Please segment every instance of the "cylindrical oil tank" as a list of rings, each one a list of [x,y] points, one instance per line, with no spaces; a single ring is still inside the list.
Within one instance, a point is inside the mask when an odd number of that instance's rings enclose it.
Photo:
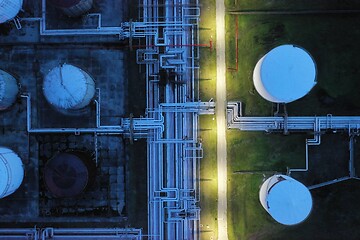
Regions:
[[[78,195],[84,192],[91,183],[95,176],[95,167],[93,162],[87,154],[83,152],[79,151],[69,151],[67,152],[61,152],[57,154],[52,158],[46,162],[44,169],[44,178],[47,189],[51,192],[54,197],[61,198],[73,197]]]
[[[278,103],[288,103],[304,97],[316,84],[316,66],[314,61],[310,54],[300,47],[292,45],[282,45],[273,49],[260,59],[256,65],[253,74],[253,79],[254,85],[258,93],[265,99],[271,102]]]
[[[24,170],[22,161],[18,155],[10,149],[4,147],[0,147],[0,198],[3,198],[11,194],[17,190],[20,186],[23,180],[24,176]]]
[[[93,98],[95,94],[95,83],[92,77],[87,73],[81,69],[72,65],[65,64],[54,68],[46,75],[44,81],[43,86],[43,90],[46,100],[51,104],[60,110],[74,110],[81,109],[85,107],[90,103]]]
[[[0,111],[9,108],[16,100],[18,92],[19,91],[17,82],[15,78],[11,75],[4,71],[0,70]]]
[[[306,219],[309,215],[311,211],[312,207],[312,198],[310,192],[307,187],[298,181],[288,176],[284,175],[274,175],[266,180],[262,185],[260,189],[259,198],[262,205],[266,211],[270,214],[273,219],[282,224],[287,225],[294,225],[300,223]]]
[[[0,23],[4,23],[5,22],[13,19],[18,13],[21,9],[23,4],[23,0],[0,0]]]
[[[69,16],[74,17],[79,16],[87,12],[92,8],[93,4],[93,0],[51,0],[51,3],[55,6],[61,9],[62,9],[63,12]]]

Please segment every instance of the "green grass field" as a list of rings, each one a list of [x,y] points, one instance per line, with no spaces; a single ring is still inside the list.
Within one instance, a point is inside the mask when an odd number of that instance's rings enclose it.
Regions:
[[[206,115],[200,117],[200,136],[203,140],[203,145],[204,155],[200,162],[200,199],[201,214],[200,223],[201,239],[217,239],[217,172],[216,143],[216,121],[215,116],[210,116]],[[211,50],[205,46],[200,49],[200,77],[199,81],[200,85],[200,99],[203,101],[207,101],[211,98],[215,99],[216,87],[216,48]],[[201,5],[200,34],[200,44],[209,44],[211,38],[215,47],[216,41],[215,10],[215,0],[211,0],[207,1],[203,1]]]
[[[227,101],[239,100],[244,102],[245,109],[244,113],[248,116],[270,116],[273,112],[273,106],[258,95],[252,83],[252,72],[257,61],[271,49],[282,44],[297,44],[311,53],[317,65],[317,85],[306,97],[287,105],[288,115],[324,115],[330,113],[337,115],[360,115],[360,96],[358,92],[360,85],[358,79],[360,63],[357,59],[357,54],[360,50],[358,42],[360,38],[360,16],[356,14],[323,14],[295,15],[231,15],[231,11],[259,11],[316,10],[323,11],[337,9],[360,9],[360,2],[353,0],[344,1],[336,0],[316,0],[312,1],[298,0],[293,1],[283,0],[225,0],[227,9],[226,20],[226,65],[234,68],[236,59],[235,25],[237,20],[239,31],[238,42],[239,70],[227,72]],[[286,136],[271,134],[242,132],[238,131],[227,131],[228,157],[228,239],[360,239],[360,230],[356,227],[360,222],[357,212],[360,208],[360,204],[356,200],[360,194],[360,182],[348,182],[312,191],[314,203],[312,212],[308,220],[296,226],[285,227],[276,223],[261,206],[258,199],[258,191],[263,180],[275,172],[285,172],[287,167],[295,168],[305,166],[305,139],[312,135],[302,134],[293,134]],[[203,140],[204,157],[201,161],[201,239],[216,239],[217,193],[216,168],[216,125],[211,116],[201,117],[201,136]],[[216,51],[211,52],[205,48],[201,48],[200,96],[203,101],[215,96],[216,86]],[[213,36],[213,46],[215,46],[215,0],[201,2],[201,43],[207,43]]]
[[[217,235],[217,219],[217,176],[216,139],[217,136],[216,131],[216,121],[215,116],[207,115],[200,117],[200,136],[203,140],[203,145],[204,155],[201,160],[200,169],[200,179],[201,199],[200,203],[201,211],[201,218],[200,222],[201,226],[201,239],[216,239]]]
[[[298,225],[288,227],[275,223],[267,213],[263,209],[258,207],[258,188],[262,181],[262,176],[254,175],[238,175],[232,178],[229,186],[237,192],[238,196],[233,196],[233,200],[230,200],[228,207],[233,210],[228,219],[236,223],[233,227],[236,231],[229,231],[229,239],[283,240],[284,239],[299,240],[318,239],[322,240],[343,239],[359,239],[360,233],[358,226],[360,222],[360,215],[353,209],[360,209],[360,204],[356,199],[360,196],[359,181],[354,181],[346,182],[316,190],[312,190],[313,202],[313,206],[312,213],[306,221]],[[235,199],[242,204],[235,204]],[[238,182],[247,183],[241,185]]]
[[[301,9],[309,10],[307,9],[316,10],[320,10],[343,9],[360,9],[360,3],[355,0],[314,0],[310,1],[306,0],[249,0],[225,0],[225,3],[228,10],[289,10],[303,10]]]
[[[360,96],[358,92],[360,85],[358,79],[360,64],[356,57],[360,47],[357,43],[360,38],[360,30],[357,26],[360,22],[359,14],[323,14],[318,15],[241,15],[237,16],[239,29],[239,71],[227,72],[227,94],[228,100],[242,100],[245,104],[245,115],[258,116],[268,116],[272,114],[272,105],[261,98],[254,89],[252,81],[252,72],[257,61],[271,49],[282,44],[294,44],[302,46],[311,53],[317,64],[318,76],[318,85],[303,99],[287,105],[289,115],[323,115],[329,113],[340,115],[360,115]],[[259,187],[264,177],[262,174],[238,174],[234,171],[266,171],[269,177],[271,172],[284,172],[287,167],[301,167],[304,163],[305,138],[310,136],[293,134],[289,136],[273,135],[266,135],[262,133],[251,133],[235,131],[228,131],[227,137],[228,147],[228,172],[229,176],[228,195],[228,227],[229,239],[360,239],[359,230],[352,234],[358,222],[357,215],[349,216],[349,208],[360,210],[360,204],[356,203],[350,194],[346,196],[334,196],[335,192],[343,192],[341,188],[349,189],[349,185],[337,185],[313,191],[314,207],[310,218],[305,222],[293,227],[284,227],[274,222],[261,206],[258,199]],[[233,66],[236,58],[235,45],[235,36],[236,16],[227,14],[226,18],[227,30],[226,40],[227,52],[227,65]],[[238,1],[236,6],[227,0],[228,9],[241,6],[245,8],[272,9],[277,6],[281,8],[282,1]],[[321,6],[320,1],[315,1],[309,5],[315,8]],[[360,194],[358,190],[354,190],[354,195]],[[299,3],[298,9],[302,9]],[[353,187],[357,183],[351,183]]]
[[[216,41],[216,26],[215,17],[216,13],[215,0],[211,0],[207,1],[203,1],[201,5],[200,30],[200,44],[206,44],[210,45],[210,41],[212,41],[213,48],[203,47],[200,48],[200,77],[199,81],[200,85],[200,99],[203,101],[207,101],[211,98],[215,99],[216,91],[216,51],[215,47]]]
[[[346,114],[360,112],[360,95],[356,93],[360,86],[360,81],[357,80],[360,67],[356,52],[360,51],[360,45],[356,44],[356,39],[360,39],[360,29],[356,27],[360,22],[360,16],[351,14],[345,15],[317,15],[295,16],[276,15],[268,16],[259,15],[243,16],[238,16],[239,32],[239,72],[228,72],[227,77],[228,100],[244,100],[246,108],[246,115],[262,115],[271,113],[271,104],[262,99],[254,89],[252,81],[252,72],[257,61],[271,49],[282,44],[295,44],[303,47],[311,53],[317,65],[318,74],[317,78],[318,84],[309,95],[300,100],[288,105],[289,114],[293,115],[316,114]],[[235,63],[235,26],[236,16],[228,14],[226,19],[227,27],[227,64]]]
[[[272,233],[282,228],[277,224],[272,221],[270,217],[261,206],[258,199],[259,188],[265,176],[269,177],[274,173],[286,173],[286,167],[297,168],[304,167],[305,161],[305,135],[293,135],[289,136],[275,135],[266,135],[260,132],[250,132],[228,131],[227,137],[228,147],[228,178],[230,179],[228,183],[228,227],[229,239],[250,239],[255,236],[259,237],[268,232]]]

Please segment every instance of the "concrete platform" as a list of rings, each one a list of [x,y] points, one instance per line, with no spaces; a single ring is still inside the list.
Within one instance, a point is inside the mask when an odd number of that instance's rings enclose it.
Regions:
[[[44,184],[43,177],[43,168],[46,161],[58,152],[70,149],[78,149],[87,151],[94,156],[95,152],[95,140],[93,135],[76,135],[46,134],[29,136],[26,130],[26,100],[19,96],[17,101],[11,109],[0,113],[0,145],[12,148],[23,160],[25,168],[25,176],[23,184],[14,194],[0,200],[0,222],[4,224],[10,223],[79,222],[97,222],[119,224],[126,220],[125,209],[125,171],[128,152],[124,146],[124,140],[120,137],[98,136],[98,163],[93,185],[85,192],[77,197],[69,199],[56,199],[49,193]],[[95,105],[93,101],[88,107],[77,113],[65,115],[46,102],[42,90],[43,77],[53,68],[62,63],[67,63],[75,65],[87,72],[94,78],[97,87],[101,92],[101,120],[103,125],[119,125],[121,117],[127,116],[128,61],[129,53],[120,47],[122,43],[117,40],[117,44],[108,44],[101,39],[95,44],[88,44],[85,36],[77,37],[73,44],[63,43],[61,39],[57,39],[53,45],[51,39],[41,39],[38,35],[38,26],[34,23],[29,23],[29,28],[25,27],[21,30],[11,29],[7,36],[0,38],[0,68],[15,76],[21,86],[21,94],[27,93],[31,95],[33,127],[39,128],[82,127],[95,127],[96,121]],[[98,1],[93,11],[99,11],[105,15],[103,19],[104,23],[109,25],[120,24],[126,16],[126,2],[120,1],[104,0]],[[58,23],[58,27],[65,26],[71,19],[63,19],[55,14],[56,9],[52,9],[49,13],[49,18]],[[39,14],[39,1],[28,0],[24,6],[25,10],[34,5],[34,15]],[[80,22],[83,23],[82,19],[75,19],[73,27]],[[32,42],[37,44],[28,44]]]

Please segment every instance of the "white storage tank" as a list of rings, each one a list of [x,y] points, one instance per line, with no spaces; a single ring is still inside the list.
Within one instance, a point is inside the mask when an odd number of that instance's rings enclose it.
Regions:
[[[2,70],[0,70],[0,111],[9,108],[16,100],[19,89],[18,90],[18,85],[16,80],[13,76]]]
[[[74,110],[81,109],[85,107],[90,103],[93,98],[95,94],[95,83],[92,77],[81,69],[72,65],[68,64],[64,64],[59,66],[52,69],[45,77],[43,85],[43,90],[46,100],[51,104],[60,110]]]
[[[0,198],[3,198],[11,194],[17,190],[21,184],[23,180],[24,174],[24,170],[22,161],[19,156],[10,149],[4,147],[0,147]]]
[[[69,16],[74,17],[79,16],[87,12],[92,8],[93,4],[93,0],[51,0],[51,3],[55,6],[61,9],[62,9],[63,12]]]
[[[301,98],[307,94],[316,84],[316,66],[314,61],[308,52],[298,46],[290,45],[281,45],[281,46],[274,48],[259,60],[254,70],[253,77],[254,85],[258,93],[265,99],[271,102],[278,103],[288,103]]]
[[[21,9],[23,4],[23,0],[0,0],[0,23],[4,23],[5,22],[13,19],[18,13]]]
[[[262,185],[260,190],[259,197],[261,203],[265,210],[271,215],[273,219],[282,224],[287,225],[292,225],[300,223],[306,219],[309,215],[311,211],[312,207],[312,198],[310,192],[307,187],[298,181],[288,176],[284,175],[274,175],[266,180]]]

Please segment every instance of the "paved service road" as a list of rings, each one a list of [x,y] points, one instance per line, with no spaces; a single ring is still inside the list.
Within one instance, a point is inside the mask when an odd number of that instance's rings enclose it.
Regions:
[[[225,52],[225,9],[224,0],[216,0],[216,30],[217,34],[216,39],[217,65],[216,97],[216,106],[217,128],[217,156],[218,178],[218,240],[228,240],[227,229],[227,161],[226,138],[226,121],[225,117],[226,105],[226,75]]]

